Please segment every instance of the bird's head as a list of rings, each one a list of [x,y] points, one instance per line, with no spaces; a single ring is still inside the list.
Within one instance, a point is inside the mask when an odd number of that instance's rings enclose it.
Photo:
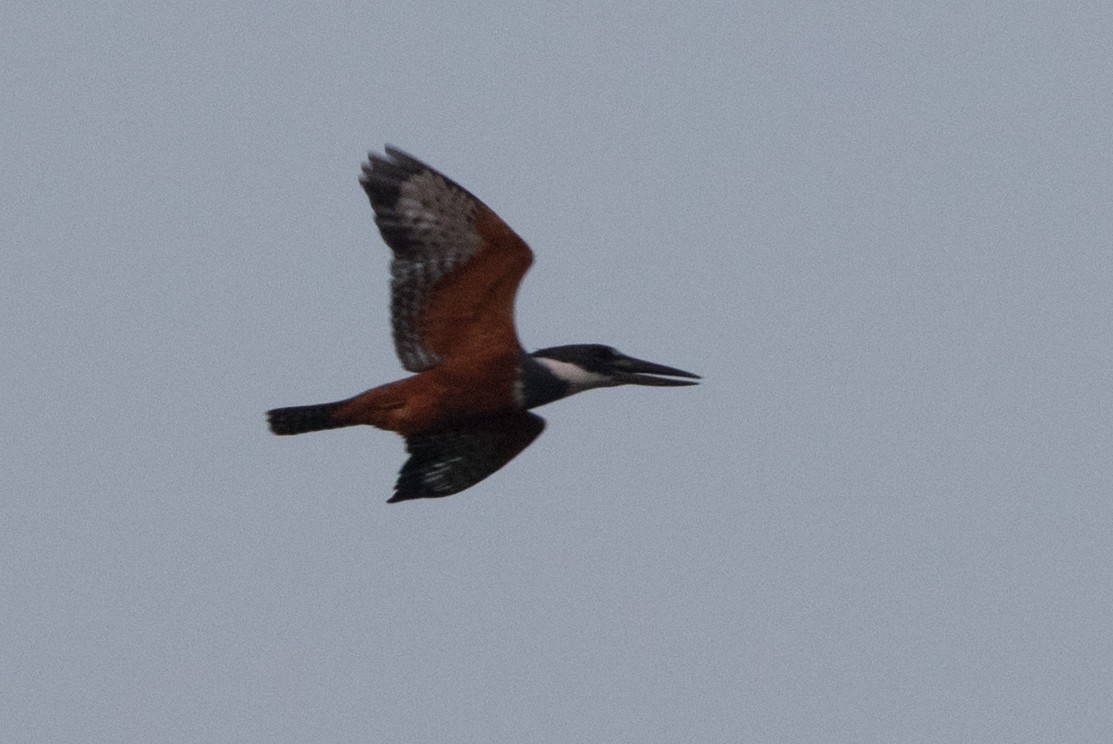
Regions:
[[[608,346],[597,344],[553,346],[534,352],[531,356],[569,386],[566,395],[597,387],[606,387],[631,384],[650,386],[679,386],[694,385],[700,377],[696,374],[627,356]]]

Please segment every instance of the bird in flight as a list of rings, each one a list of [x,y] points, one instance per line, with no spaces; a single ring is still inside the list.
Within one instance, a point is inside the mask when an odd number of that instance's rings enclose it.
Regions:
[[[272,433],[286,435],[365,424],[403,435],[409,457],[401,469],[390,502],[449,496],[469,488],[499,470],[535,440],[546,424],[531,409],[591,388],[625,385],[666,386],[694,385],[699,375],[626,356],[608,346],[595,344],[555,346],[527,354],[520,345],[513,318],[516,291],[533,258],[530,248],[490,208],[455,182],[410,155],[388,146],[384,155],[370,154],[360,178],[384,241],[391,249],[391,318],[395,351],[405,369],[416,374],[336,402],[274,409],[267,414]]]

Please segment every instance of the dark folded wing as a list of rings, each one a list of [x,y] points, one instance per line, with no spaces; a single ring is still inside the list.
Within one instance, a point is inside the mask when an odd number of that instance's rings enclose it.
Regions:
[[[477,418],[451,430],[418,434],[407,438],[406,444],[410,457],[401,470],[390,503],[412,499],[444,497],[463,491],[486,478],[507,464],[539,436],[546,425],[541,417],[527,412],[515,412]]]

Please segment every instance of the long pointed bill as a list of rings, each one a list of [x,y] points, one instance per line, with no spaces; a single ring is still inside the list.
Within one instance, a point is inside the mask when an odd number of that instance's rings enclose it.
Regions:
[[[614,379],[620,384],[631,384],[649,386],[682,386],[699,384],[694,381],[701,379],[699,375],[678,369],[650,362],[629,357],[623,357],[613,363],[615,370]],[[687,379],[670,379],[670,377],[689,378]],[[669,377],[660,377],[651,375],[663,375]]]

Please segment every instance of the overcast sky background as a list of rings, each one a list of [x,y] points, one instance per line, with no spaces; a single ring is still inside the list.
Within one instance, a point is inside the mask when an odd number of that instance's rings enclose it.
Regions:
[[[1113,742],[1113,51],[1113,11],[1106,3],[1026,4],[597,3],[6,3],[0,13],[0,241],[0,740],[7,742]],[[402,376],[388,337],[387,253],[356,179],[365,152],[389,142],[415,153],[478,194],[532,245],[537,257],[518,300],[520,334],[527,347],[594,341],[705,376],[699,388],[596,390],[542,409],[548,431],[508,468],[456,498],[385,505],[404,452],[397,436],[362,428],[279,440],[265,429],[265,409],[337,399]]]

